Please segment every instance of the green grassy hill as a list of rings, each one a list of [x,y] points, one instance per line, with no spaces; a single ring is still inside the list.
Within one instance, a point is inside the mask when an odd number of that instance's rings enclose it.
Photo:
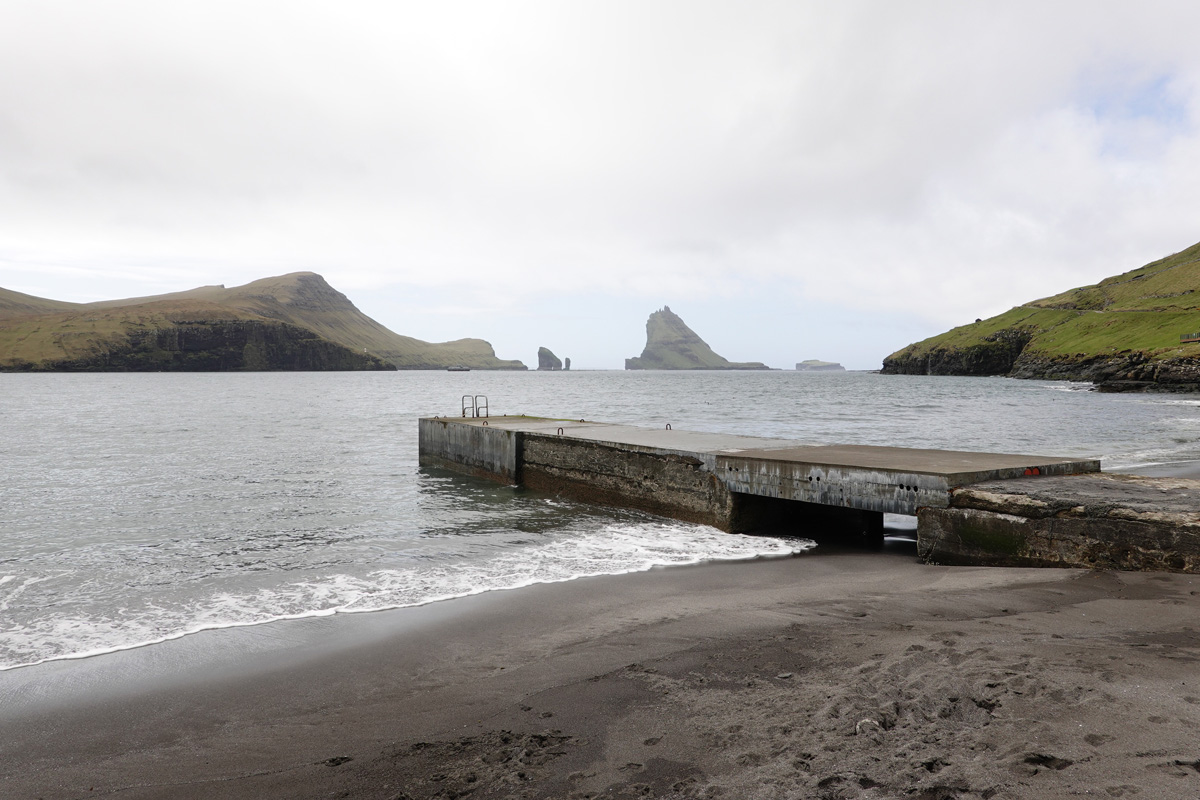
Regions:
[[[666,306],[660,310],[652,313],[647,322],[647,343],[640,357],[626,359],[626,370],[643,369],[768,369],[767,365],[757,362],[731,362],[716,353],[675,314]]]
[[[524,369],[522,362],[497,359],[489,343],[475,338],[434,344],[396,334],[360,312],[352,303],[315,273],[303,272],[259,280],[241,287],[208,286],[172,294],[84,304],[63,303],[0,289],[0,370],[283,369],[443,369],[453,365],[477,369]]]
[[[995,317],[973,323],[911,345],[884,358],[884,373],[980,375],[1010,375],[1015,377],[1089,380],[1114,388],[1186,388],[1200,381],[1200,343],[1180,343],[1181,335],[1200,331],[1200,243],[1179,253],[1103,281],[1019,306]]]

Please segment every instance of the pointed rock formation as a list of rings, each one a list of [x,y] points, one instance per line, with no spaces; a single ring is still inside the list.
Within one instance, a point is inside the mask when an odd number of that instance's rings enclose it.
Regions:
[[[538,351],[538,365],[537,369],[540,371],[558,371],[562,369],[562,361],[551,351],[545,347],[540,347]]]
[[[727,370],[764,370],[770,368],[759,362],[731,362],[716,353],[674,313],[665,305],[661,310],[651,313],[647,323],[647,344],[640,357],[626,359],[625,368],[629,370],[644,369],[704,369]]]

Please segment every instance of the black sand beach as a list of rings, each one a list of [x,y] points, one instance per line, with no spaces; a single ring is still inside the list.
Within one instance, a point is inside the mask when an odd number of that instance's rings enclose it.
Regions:
[[[409,609],[205,633],[146,649],[1,673],[0,796],[15,798],[539,798],[602,797],[862,798],[1194,797],[1200,794],[1200,578],[1188,575],[925,566],[906,553],[818,552],[794,558],[674,569],[545,585]]]

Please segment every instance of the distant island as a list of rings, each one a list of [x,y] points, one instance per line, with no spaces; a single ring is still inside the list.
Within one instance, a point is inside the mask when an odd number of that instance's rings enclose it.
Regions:
[[[816,371],[826,372],[837,371],[845,371],[845,368],[839,363],[811,359],[796,363],[795,369],[798,371],[805,371],[809,372]]]
[[[1179,253],[1094,284],[1021,305],[995,317],[965,325],[908,346],[884,358],[882,374],[999,375],[1021,378],[1090,381],[1103,391],[1200,391],[1200,243]]]
[[[498,359],[490,343],[476,338],[433,344],[395,333],[359,311],[346,296],[332,288],[320,275],[308,271],[259,280],[240,287],[208,286],[171,294],[82,304],[50,300],[0,288],[0,371],[201,371],[446,369],[452,367],[488,370],[526,370],[521,361]]]
[[[674,313],[665,306],[651,314],[647,322],[647,343],[640,357],[626,359],[624,367],[628,370],[651,369],[668,370],[765,370],[770,368],[759,362],[731,362],[716,353]]]

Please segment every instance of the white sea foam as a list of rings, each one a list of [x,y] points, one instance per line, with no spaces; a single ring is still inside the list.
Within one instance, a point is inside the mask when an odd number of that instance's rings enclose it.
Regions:
[[[16,600],[31,586],[45,581],[51,579],[48,577],[31,577],[24,580],[12,590],[0,596],[0,611],[7,611],[12,602]],[[5,584],[18,579],[18,576],[8,575],[0,579],[0,586],[4,586]]]
[[[498,550],[492,558],[415,564],[407,568],[380,569],[360,575],[338,573],[241,593],[217,593],[199,602],[170,605],[161,601],[135,609],[124,608],[102,617],[45,614],[0,632],[0,670],[65,659],[76,659],[164,642],[206,630],[264,624],[276,621],[409,607],[488,592],[595,576],[639,572],[658,567],[795,555],[815,548],[813,540],[724,534],[702,526],[667,523],[610,526],[602,530],[509,550]]]
[[[136,647],[206,629],[422,604],[439,599],[553,581],[702,561],[777,555],[804,549],[801,542],[726,536],[704,527],[669,523],[419,469],[416,417],[455,407],[464,378],[430,371],[395,374],[139,374],[137,392],[123,376],[6,376],[5,436],[0,438],[0,456],[8,467],[0,513],[0,664],[12,666]],[[471,373],[471,390],[491,395],[493,409],[577,412],[590,418],[817,441],[1092,457],[1106,452],[1104,468],[1200,459],[1200,423],[1194,398],[1099,394],[1083,384],[851,374],[817,382],[774,370],[755,374],[580,372],[544,380],[508,373]]]

